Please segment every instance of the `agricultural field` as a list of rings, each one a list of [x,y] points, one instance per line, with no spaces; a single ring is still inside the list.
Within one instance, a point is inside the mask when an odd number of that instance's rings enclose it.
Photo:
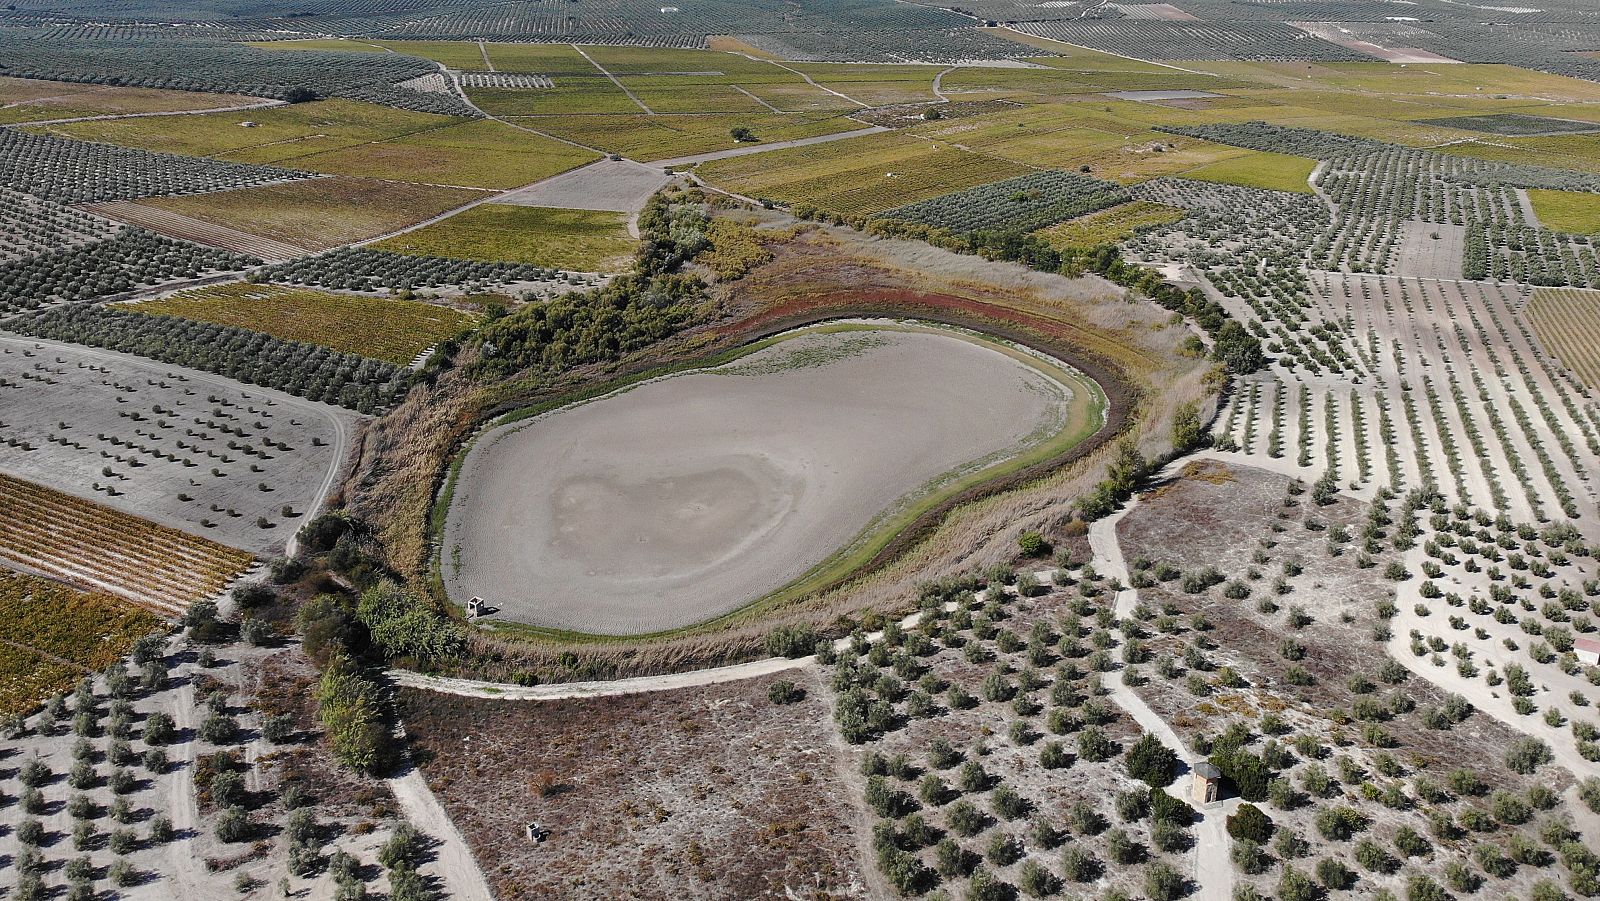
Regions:
[[[1006,161],[893,134],[883,134],[847,141],[715,161],[698,166],[697,173],[709,183],[744,195],[810,206],[847,215],[872,214],[967,187],[1025,174],[1028,169]]]
[[[393,233],[483,198],[481,190],[361,178],[331,177],[195,196],[171,196],[144,198],[141,205],[311,250],[324,250]]]
[[[375,249],[396,253],[468,259],[486,262],[504,261],[586,272],[620,271],[631,256],[635,243],[628,235],[625,214],[606,211],[568,210],[537,207],[483,204],[423,228],[374,244]]]
[[[1592,392],[1600,390],[1600,359],[1595,342],[1595,331],[1600,325],[1600,292],[1580,289],[1541,288],[1534,291],[1528,300],[1523,313],[1545,351]]]
[[[53,580],[0,567],[0,669],[0,717],[29,712],[49,696],[67,690],[86,673],[100,670],[114,663],[131,649],[133,642],[156,629],[160,622],[151,612],[104,593],[80,591]]]
[[[6,898],[465,901],[606,897],[1172,901],[1567,901],[1600,896],[1600,774],[1600,31],[1591,0],[1542,0],[1535,8],[1365,0],[976,0],[959,8],[875,0],[653,4],[330,0],[308,5],[20,2],[0,11],[0,882]]]
[[[317,502],[331,471],[341,458],[340,442],[349,421],[341,411],[199,373],[122,355],[0,336],[0,395],[7,399],[0,429],[0,466],[3,472],[263,555],[281,546]],[[12,528],[45,529],[25,517]]]
[[[1260,152],[1215,163],[1182,173],[1183,178],[1270,190],[1303,193],[1311,193],[1308,180],[1316,164],[1315,160],[1282,154]]]
[[[239,95],[97,85],[73,85],[41,80],[0,77],[0,122],[7,125],[32,122],[97,116],[186,112],[268,103],[261,99]]]
[[[1554,190],[1528,189],[1527,194],[1533,211],[1542,226],[1561,232],[1584,234],[1600,234],[1600,195]]]
[[[149,300],[117,304],[112,307],[150,316],[168,316],[249,330],[287,340],[312,344],[405,366],[429,347],[460,332],[473,321],[471,316],[452,309],[418,301],[368,297],[262,284],[238,282],[186,290]]]
[[[1178,222],[1187,215],[1187,210],[1148,201],[1135,200],[1082,216],[1040,230],[1036,233],[1057,248],[1077,247],[1086,248],[1100,245],[1121,243],[1143,232]]]

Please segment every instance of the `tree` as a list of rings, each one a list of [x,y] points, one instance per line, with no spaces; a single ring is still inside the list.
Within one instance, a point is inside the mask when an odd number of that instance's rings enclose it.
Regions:
[[[318,687],[319,713],[335,757],[351,768],[374,773],[380,772],[388,766],[390,736],[380,689],[348,656],[337,654],[329,661]]]
[[[1169,749],[1153,734],[1147,733],[1129,747],[1124,756],[1129,775],[1154,787],[1163,788],[1171,784],[1178,761],[1177,755]]]
[[[730,129],[730,136],[737,142],[742,143],[759,141],[751,129],[745,126],[736,126]]]
[[[1226,824],[1228,834],[1237,840],[1249,840],[1258,843],[1266,843],[1271,837],[1274,827],[1271,819],[1256,804],[1242,803],[1234,814],[1227,817]]]
[[[1174,413],[1172,429],[1172,440],[1174,451],[1181,454],[1200,445],[1204,437],[1204,432],[1197,406],[1191,402],[1180,405]]]
[[[767,652],[773,656],[794,659],[802,658],[814,653],[819,637],[814,628],[807,624],[790,624],[776,627],[768,635],[766,641]]]

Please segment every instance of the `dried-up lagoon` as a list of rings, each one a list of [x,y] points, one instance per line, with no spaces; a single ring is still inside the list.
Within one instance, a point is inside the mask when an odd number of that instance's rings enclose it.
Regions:
[[[679,629],[730,613],[822,569],[849,566],[939,501],[965,488],[1061,453],[1101,428],[1105,399],[1093,381],[1058,361],[985,336],[925,324],[861,321],[808,327],[757,344],[733,361],[650,380],[539,416],[492,426],[472,444],[454,481],[445,529],[441,577],[455,603],[481,595],[501,620],[549,629],[603,635],[639,635]]]

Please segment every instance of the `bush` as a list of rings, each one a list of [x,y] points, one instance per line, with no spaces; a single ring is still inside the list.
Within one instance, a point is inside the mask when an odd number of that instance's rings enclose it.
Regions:
[[[1173,901],[1183,895],[1187,886],[1187,880],[1172,867],[1163,861],[1159,861],[1147,867],[1144,882],[1145,892],[1150,901]]]
[[[1271,819],[1256,804],[1242,803],[1234,814],[1226,817],[1226,827],[1230,836],[1237,840],[1247,840],[1262,844],[1270,840],[1274,827]]]
[[[1516,739],[1506,752],[1505,761],[1507,767],[1517,774],[1530,775],[1541,766],[1549,763],[1554,759],[1551,750],[1544,741],[1530,736]]]
[[[1163,788],[1171,784],[1178,761],[1177,755],[1162,744],[1155,735],[1147,733],[1129,747],[1124,756],[1127,770],[1129,775],[1154,787]]]
[[[347,657],[341,654],[332,658],[320,681],[317,693],[319,714],[335,757],[347,766],[370,773],[383,772],[389,764],[391,737],[380,687]]]
[[[1048,554],[1050,549],[1042,534],[1036,531],[1025,531],[1017,539],[1020,552],[1026,557],[1035,558]]]

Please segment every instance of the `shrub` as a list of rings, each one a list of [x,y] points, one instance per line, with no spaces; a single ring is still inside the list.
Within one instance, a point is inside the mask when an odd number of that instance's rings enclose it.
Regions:
[[[1256,805],[1248,803],[1242,803],[1234,814],[1226,817],[1226,827],[1230,836],[1237,840],[1248,840],[1260,843],[1265,843],[1270,840],[1274,827],[1271,819]]]
[[[776,705],[785,705],[797,702],[805,697],[805,691],[790,680],[777,680],[769,686],[768,695],[769,701]]]
[[[1178,761],[1177,755],[1162,744],[1155,735],[1147,733],[1129,747],[1124,756],[1126,768],[1130,776],[1154,787],[1162,788],[1171,784]]]
[[[805,624],[792,624],[775,627],[768,635],[766,641],[766,649],[771,656],[797,659],[808,656],[814,652],[819,637],[814,628]]]

